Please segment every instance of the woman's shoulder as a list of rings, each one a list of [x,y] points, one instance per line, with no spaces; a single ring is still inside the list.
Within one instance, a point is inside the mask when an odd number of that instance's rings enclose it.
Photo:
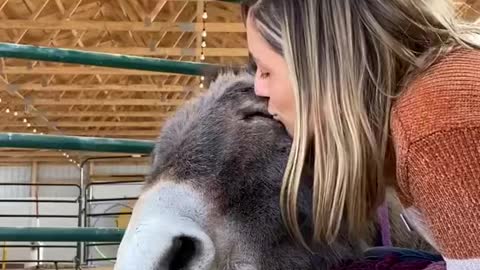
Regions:
[[[412,79],[401,92],[399,97],[394,102],[391,116],[393,134],[411,143],[437,132],[469,126],[480,126],[480,49],[459,48],[451,51],[440,58]]]
[[[448,266],[457,269],[478,269],[480,254],[480,213],[478,199],[480,192],[478,181],[480,173],[480,82],[480,50],[466,49],[462,48],[449,52],[420,73],[408,84],[394,104],[391,115],[391,130],[396,159],[396,178],[400,197],[404,205],[414,216],[413,222],[424,236],[432,241],[446,259]]]

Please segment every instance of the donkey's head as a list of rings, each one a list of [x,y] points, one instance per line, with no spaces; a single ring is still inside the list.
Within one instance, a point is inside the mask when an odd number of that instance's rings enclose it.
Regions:
[[[182,107],[164,126],[153,153],[153,160],[151,177],[137,203],[118,253],[116,270],[197,269],[312,269],[312,254],[293,242],[282,223],[279,201],[283,172],[287,162],[291,141],[283,126],[268,114],[266,100],[256,97],[253,90],[253,77],[244,71],[237,74],[227,72],[220,75],[210,86],[208,93]],[[350,257],[354,250],[347,242],[323,248],[316,261],[317,269],[324,269],[340,258]],[[303,186],[300,198],[300,220],[308,231],[309,199]]]

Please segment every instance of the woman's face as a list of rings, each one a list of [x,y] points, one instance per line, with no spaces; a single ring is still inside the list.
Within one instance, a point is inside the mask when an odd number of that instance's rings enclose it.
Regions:
[[[273,50],[273,49],[261,35],[250,16],[250,14],[247,19],[246,28],[248,48],[256,64],[257,68],[255,79],[255,90],[256,96],[268,97],[268,107],[269,113],[284,124],[290,136],[293,136],[295,117],[295,104],[293,90],[286,62],[282,56]]]

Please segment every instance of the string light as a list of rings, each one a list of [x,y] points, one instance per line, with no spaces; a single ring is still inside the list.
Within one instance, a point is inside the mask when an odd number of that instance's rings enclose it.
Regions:
[[[201,35],[201,52],[200,59],[201,61],[205,61],[206,57],[205,56],[204,47],[205,49],[207,45],[206,40],[207,35],[206,28],[206,21],[208,17],[207,8],[207,3],[204,3],[204,8],[202,16],[202,20],[203,28]],[[200,82],[199,86],[200,88],[204,88],[204,83],[205,77],[203,76],[200,77]]]
[[[70,156],[67,152],[63,152],[62,154],[67,160],[75,165],[77,165],[77,167],[80,167],[80,164]],[[62,150],[57,150],[60,152],[62,152]],[[42,132],[41,134],[43,134]]]
[[[32,132],[34,133],[38,133],[39,131],[38,129],[33,127],[31,123],[26,119],[28,118],[24,118],[23,117],[22,122],[27,125],[25,126],[28,128],[32,128]],[[11,113],[15,116],[19,116],[20,113],[17,111],[11,110],[11,109],[7,107],[4,111],[6,114],[10,114]],[[39,134],[41,134],[41,135],[45,135],[44,134],[43,132]],[[0,102],[2,102],[2,100],[0,97]]]
[[[81,166],[77,161],[72,158],[65,152],[62,153],[62,154],[67,160],[75,165],[80,168]],[[20,112],[14,111],[7,107],[4,112],[8,114],[12,112],[14,116],[18,116]],[[32,127],[32,124],[26,119],[28,118],[23,118],[22,121],[28,127]],[[33,133],[37,133],[40,131],[36,129],[38,128],[33,128],[32,131]],[[44,136],[44,132],[40,132],[39,134]],[[61,148],[60,150],[59,148],[58,152],[62,152]],[[0,102],[1,104],[2,100],[0,97]]]

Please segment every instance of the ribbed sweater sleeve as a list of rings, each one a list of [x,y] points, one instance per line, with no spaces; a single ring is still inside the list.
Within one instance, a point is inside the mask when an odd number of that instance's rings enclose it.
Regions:
[[[480,51],[461,49],[450,53],[420,75],[408,86],[394,105],[391,119],[393,139],[396,151],[397,180],[401,198],[407,209],[413,209],[418,213],[421,220],[416,222],[423,224],[425,233],[446,259],[448,269],[480,269]]]

